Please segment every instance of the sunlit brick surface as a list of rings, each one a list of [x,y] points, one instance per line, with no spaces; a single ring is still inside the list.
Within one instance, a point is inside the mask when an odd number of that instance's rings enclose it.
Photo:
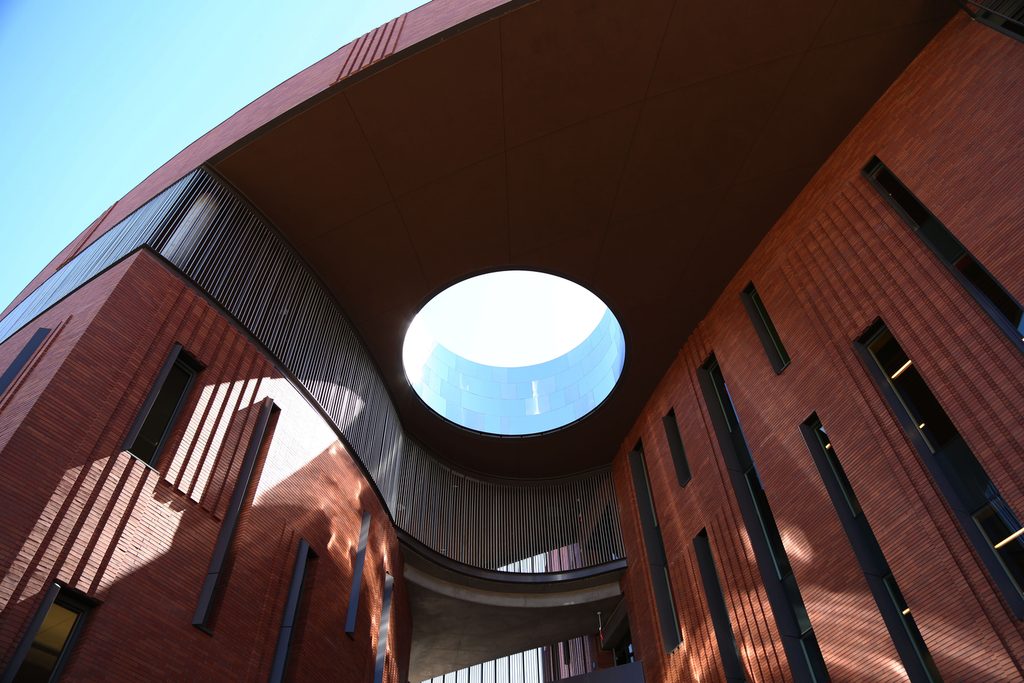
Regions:
[[[330,428],[255,347],[168,268],[144,252],[129,258],[74,294],[0,347],[0,364],[5,366],[37,326],[51,326],[55,331],[0,402],[0,458],[5,474],[0,482],[0,658],[7,661],[50,582],[60,579],[101,602],[92,612],[64,675],[68,680],[265,680],[276,642],[298,538],[306,538],[318,556],[307,579],[303,626],[294,636],[289,671],[298,680],[368,680],[372,675],[385,568],[396,576],[386,681],[399,683],[408,653],[410,624],[396,537],[378,499]],[[253,485],[235,537],[234,556],[211,637],[191,626],[191,619],[220,524],[263,398],[270,396],[281,411],[258,462]],[[119,448],[173,343],[178,342],[205,365],[154,471]],[[373,516],[355,638],[344,636],[344,620],[362,509]]]
[[[1024,447],[1024,357],[860,174],[861,167],[877,153],[1018,301],[1024,300],[1024,203],[1024,149],[1021,145],[1024,95],[1010,84],[1024,69],[1024,45],[959,16],[945,28],[848,137],[729,283],[707,317],[685,344],[624,443],[614,466],[630,566],[623,582],[634,640],[649,681],[724,681],[692,545],[692,538],[706,526],[748,679],[782,681],[791,675],[697,380],[697,369],[713,351],[721,365],[831,675],[834,681],[900,681],[905,673],[798,427],[815,410],[824,424],[939,669],[946,681],[1013,681],[1023,677],[1024,630],[1009,609],[853,349],[852,343],[880,315],[895,332],[941,403],[1020,518],[1024,511],[1024,481],[1019,464]],[[685,642],[669,655],[662,652],[626,455],[640,437],[643,441]],[[751,281],[756,285],[793,360],[780,376],[775,374],[743,306],[739,293]],[[674,407],[694,479],[683,489],[678,486],[660,418]]]

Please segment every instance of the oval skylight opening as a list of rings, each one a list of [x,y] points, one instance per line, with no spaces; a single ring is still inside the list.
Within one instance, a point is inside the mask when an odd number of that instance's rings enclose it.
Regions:
[[[622,371],[625,353],[624,337],[619,323],[604,302],[583,287],[560,277],[533,271],[500,271],[473,277],[453,285],[432,298],[414,318],[405,336],[402,360],[408,380],[421,399],[438,414],[463,427],[484,433],[521,436],[551,431],[577,421],[593,411],[611,393]]]

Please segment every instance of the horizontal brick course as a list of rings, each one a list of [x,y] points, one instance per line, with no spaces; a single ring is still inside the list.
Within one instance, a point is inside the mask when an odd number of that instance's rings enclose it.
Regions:
[[[615,468],[630,567],[623,581],[634,640],[649,681],[724,680],[695,562],[691,539],[704,526],[708,530],[743,662],[751,680],[789,680],[791,676],[695,372],[713,350],[723,370],[833,681],[906,680],[900,662],[798,427],[815,410],[824,424],[934,658],[947,681],[1020,681],[1024,634],[857,355],[852,343],[878,315],[888,324],[1020,519],[1024,517],[1024,476],[1019,465],[1024,446],[1024,357],[860,174],[861,167],[877,153],[1019,301],[1024,299],[1024,242],[1021,238],[1024,166],[1019,121],[1024,120],[1024,95],[1005,80],[1024,69],[1024,51],[1019,43],[959,16],[939,34],[840,146],[730,282],[663,379],[623,444]],[[685,641],[674,653],[662,653],[625,454],[643,438]],[[793,361],[776,376],[738,295],[753,280]],[[678,486],[660,420],[674,407],[694,477],[684,489]]]
[[[76,292],[0,346],[0,364],[8,362],[38,325],[56,329],[15,384],[0,400],[0,457],[5,475],[0,481],[0,569],[0,661],[7,662],[50,581],[60,580],[98,600],[64,674],[68,680],[265,680],[269,671],[299,537],[305,538],[318,555],[307,583],[302,624],[294,639],[289,667],[296,680],[367,680],[372,674],[385,568],[397,577],[386,681],[399,683],[408,658],[410,623],[397,539],[378,498],[332,430],[259,350],[180,278],[148,252],[138,252]],[[263,398],[269,396],[281,410],[260,458],[248,502],[239,522],[212,637],[191,626],[191,618],[227,504]],[[154,469],[119,449],[175,341],[205,365]],[[344,636],[344,621],[362,510],[374,515],[355,638]]]

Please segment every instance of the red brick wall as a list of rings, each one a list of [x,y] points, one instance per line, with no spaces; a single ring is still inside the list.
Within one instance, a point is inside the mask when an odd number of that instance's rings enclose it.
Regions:
[[[56,328],[0,402],[0,572],[0,663],[10,657],[49,583],[58,578],[98,600],[65,672],[66,680],[266,680],[272,658],[299,539],[305,537],[318,556],[307,579],[304,628],[297,630],[289,666],[296,680],[369,680],[373,670],[385,567],[396,576],[387,678],[392,683],[404,681],[411,627],[397,539],[379,500],[326,423],[240,332],[149,252],[139,252],[84,287],[0,346],[0,367],[6,367],[38,325]],[[264,396],[271,396],[280,409],[235,537],[234,558],[211,637],[191,626],[191,617],[244,452]],[[154,471],[120,449],[126,434],[175,341],[205,365]],[[355,638],[343,634],[362,510],[373,515]]]
[[[824,424],[933,656],[947,681],[1020,681],[1024,634],[853,349],[852,343],[878,315],[888,324],[1019,518],[1024,519],[1024,425],[1024,358],[858,172],[874,153],[887,163],[1019,301],[1024,301],[1024,135],[1024,91],[1010,84],[1024,72],[1024,45],[960,17],[944,29],[840,146],[733,279],[683,348],[626,439],[614,464],[630,566],[623,580],[635,643],[650,682],[724,679],[692,547],[694,534],[707,527],[743,661],[751,680],[789,680],[789,669],[695,373],[712,351],[720,362],[830,672],[836,681],[906,680],[904,672],[798,427],[815,410]],[[670,655],[662,652],[626,454],[643,437],[685,643]],[[776,377],[742,304],[739,291],[753,280],[792,358],[792,364]],[[684,489],[677,485],[660,418],[674,407],[694,476]]]

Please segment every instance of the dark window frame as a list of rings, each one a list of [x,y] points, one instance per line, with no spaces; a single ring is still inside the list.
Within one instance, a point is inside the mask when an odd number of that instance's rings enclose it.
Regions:
[[[123,443],[122,450],[131,454],[134,458],[155,469],[165,446],[182,412],[190,397],[198,375],[204,369],[203,365],[184,349],[180,343],[175,343],[172,348]],[[176,367],[184,369],[190,376],[164,429],[151,457],[147,459],[136,454],[132,451],[144,425],[150,414],[171,372]]]
[[[0,397],[4,394],[35,354],[52,331],[50,328],[40,327],[32,335],[0,377]]]
[[[666,439],[673,462],[679,486],[684,487],[692,480],[692,473],[687,459],[680,429],[674,408],[672,408],[662,419]]]
[[[771,365],[776,374],[780,374],[790,365],[792,360],[785,347],[763,300],[751,281],[742,291],[740,296]]]
[[[650,583],[655,600],[656,614],[660,629],[663,648],[665,652],[671,652],[680,646],[684,641],[681,625],[673,591],[665,549],[643,450],[642,441],[638,441],[635,447],[628,456],[647,562]]]
[[[377,647],[374,672],[374,683],[382,683],[385,669],[388,639],[390,630],[391,608],[394,586],[394,577],[389,573],[385,573],[383,596],[381,611],[381,617],[378,627]]]
[[[271,666],[271,670],[268,679],[269,683],[282,683],[285,677],[290,656],[291,642],[299,617],[299,613],[305,588],[306,576],[309,571],[309,565],[318,557],[304,538],[300,538],[297,546],[295,562],[283,613],[281,626]]]
[[[740,424],[739,417],[728,391],[721,366],[712,352],[697,371],[698,379],[722,456],[772,610],[794,681],[829,681],[829,676],[826,665],[776,522]],[[716,370],[721,380],[722,392],[715,377]]]
[[[739,682],[748,681],[739,651],[720,578],[717,569],[706,528],[701,531],[692,539],[699,572],[713,626],[723,668],[727,681]]]
[[[350,637],[354,637],[358,613],[358,606],[361,594],[361,586],[363,577],[367,545],[372,518],[370,512],[363,512],[361,520],[360,533],[356,556],[353,566],[353,579],[351,585],[345,625],[345,633]]]
[[[938,260],[992,321],[1010,340],[1019,351],[1024,352],[1024,331],[1015,327],[992,298],[970,279],[948,257],[944,250],[961,250],[958,259],[966,257],[981,276],[988,280],[988,286],[1005,299],[1004,304],[1013,305],[1024,314],[1024,308],[933,213],[920,201],[889,167],[874,155],[861,171],[862,175],[935,256]],[[886,182],[892,184],[897,191],[905,195],[901,202],[886,186]],[[879,179],[882,174],[888,175],[889,179]],[[918,213],[919,219],[912,216],[911,211]],[[1023,317],[1019,326],[1024,327]]]
[[[55,604],[78,614],[52,670],[49,678],[51,682],[59,680],[62,671],[68,661],[90,613],[99,603],[95,600],[61,582],[55,582],[50,585],[5,669],[0,677],[0,683],[12,683],[19,672],[51,607]]]
[[[263,451],[271,424],[271,420],[279,410],[272,399],[268,398],[264,401],[249,441],[228,507],[224,516],[207,573],[200,591],[199,599],[191,624],[211,636],[217,607],[223,592],[223,584],[226,580],[225,576],[230,568],[228,560],[232,544],[244,503],[249,493],[259,454]]]
[[[943,448],[935,449],[915,422],[904,400],[886,375],[869,346],[883,332],[888,333],[900,348],[899,341],[881,318],[877,318],[854,342],[853,346],[864,367],[880,392],[890,411],[917,453],[925,469],[931,476],[978,557],[1016,618],[1024,620],[1024,587],[1017,584],[975,518],[976,512],[970,510],[964,501],[960,490],[947,474],[936,456],[941,456]],[[966,448],[970,449],[957,429],[957,436]],[[984,467],[978,463],[984,473]],[[928,391],[935,395],[928,386]]]
[[[932,683],[939,683],[942,679],[921,633],[904,599],[886,558],[868,521],[834,446],[817,413],[813,413],[799,426],[803,437],[860,567],[893,643],[911,680]]]

